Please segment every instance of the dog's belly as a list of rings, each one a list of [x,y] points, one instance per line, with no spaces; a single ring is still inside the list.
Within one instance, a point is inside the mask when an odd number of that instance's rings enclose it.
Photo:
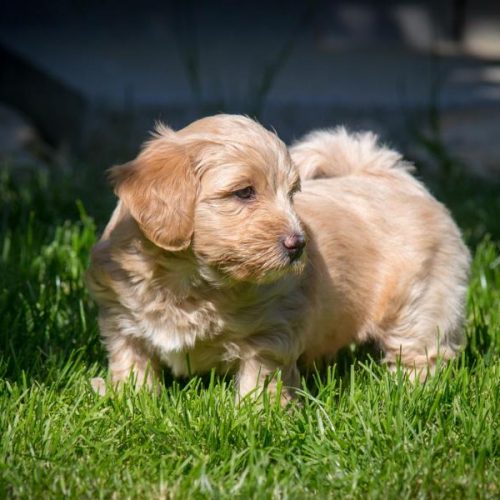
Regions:
[[[172,372],[174,376],[190,376],[194,374],[203,374],[208,372],[213,368],[219,373],[224,373],[231,369],[233,363],[227,359],[226,350],[222,344],[216,343],[198,343],[192,348],[186,349],[182,351],[172,351],[165,353],[161,359],[164,365],[168,367]]]

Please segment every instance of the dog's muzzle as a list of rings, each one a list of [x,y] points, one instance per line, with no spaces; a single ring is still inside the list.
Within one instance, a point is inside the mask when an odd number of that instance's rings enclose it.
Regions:
[[[306,243],[303,234],[294,233],[283,238],[282,241],[282,245],[291,263],[295,261],[295,260],[299,259],[303,252]]]

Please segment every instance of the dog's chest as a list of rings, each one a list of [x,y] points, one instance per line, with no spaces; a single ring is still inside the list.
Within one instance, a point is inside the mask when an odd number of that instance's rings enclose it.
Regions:
[[[189,299],[180,302],[164,301],[154,311],[150,310],[141,318],[141,326],[142,334],[161,357],[167,357],[169,353],[184,352],[193,348],[197,342],[203,341],[220,334],[222,327],[222,323],[210,302],[196,301]]]
[[[134,312],[135,322],[135,333],[147,342],[152,351],[178,375],[207,371],[211,368],[224,367],[238,356],[237,346],[241,341],[257,332],[270,332],[274,334],[287,328],[290,313],[295,309],[282,298],[282,293],[277,293],[272,286],[256,287],[250,286],[227,290],[207,286],[203,283],[199,284],[193,279],[181,280],[182,276],[175,275],[169,270],[168,274],[156,273],[156,279],[138,279],[128,295],[127,309]]]

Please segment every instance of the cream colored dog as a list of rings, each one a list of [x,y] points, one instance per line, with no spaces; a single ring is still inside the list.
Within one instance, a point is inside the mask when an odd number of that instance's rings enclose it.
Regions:
[[[462,325],[469,261],[468,252],[447,210],[409,173],[410,168],[396,152],[378,146],[372,134],[348,134],[343,128],[314,132],[288,150],[279,137],[243,116],[219,115],[197,121],[177,132],[161,125],[136,159],[110,171],[119,201],[99,243],[93,249],[87,284],[99,306],[99,321],[113,383],[118,383],[133,375],[137,384],[152,384],[162,365],[167,365],[176,376],[212,370],[235,372],[241,397],[268,382],[272,391],[278,369],[287,388],[282,396],[285,401],[299,382],[298,365],[333,356],[340,348],[351,343],[375,340],[385,352],[385,361],[393,367],[398,361],[414,375],[424,376],[439,360],[452,358],[463,343]]]

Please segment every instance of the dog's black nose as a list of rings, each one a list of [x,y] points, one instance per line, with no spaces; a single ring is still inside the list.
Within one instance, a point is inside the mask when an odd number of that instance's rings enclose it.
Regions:
[[[305,246],[305,239],[303,235],[295,233],[285,237],[282,241],[282,244],[291,262],[297,260],[301,255]]]

